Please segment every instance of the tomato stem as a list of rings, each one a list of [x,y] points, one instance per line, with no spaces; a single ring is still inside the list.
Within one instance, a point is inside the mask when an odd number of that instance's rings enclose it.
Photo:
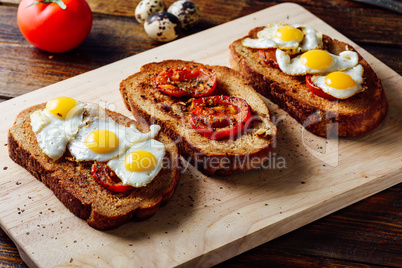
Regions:
[[[55,3],[59,5],[61,9],[66,9],[66,6],[62,0],[38,0],[40,1],[36,1],[31,4],[32,5],[26,6],[29,7],[36,4],[41,3],[49,4],[50,3]]]

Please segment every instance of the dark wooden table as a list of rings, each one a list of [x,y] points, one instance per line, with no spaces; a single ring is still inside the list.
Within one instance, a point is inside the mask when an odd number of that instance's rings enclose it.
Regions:
[[[281,267],[402,267],[402,183],[393,187],[258,247],[218,265],[220,267],[253,267],[258,266]],[[162,45],[149,39],[139,24],[134,20],[134,11],[139,0],[128,1],[114,0],[88,0],[94,16],[91,34],[83,44],[70,52],[59,54],[43,52],[31,46],[19,32],[16,17],[19,0],[0,0],[0,102],[91,70],[141,52]],[[326,22],[379,59],[398,73],[402,74],[402,16],[391,11],[351,1],[337,0],[319,1],[305,0],[296,2]],[[285,1],[233,0],[194,0],[200,8],[202,15],[199,25],[184,35],[189,35],[232,20]],[[0,228],[0,267],[26,267],[13,243]],[[165,0],[165,4],[169,5],[175,0]]]

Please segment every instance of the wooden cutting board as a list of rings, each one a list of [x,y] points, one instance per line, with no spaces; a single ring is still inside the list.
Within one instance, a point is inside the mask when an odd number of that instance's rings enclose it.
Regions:
[[[374,57],[297,4],[284,3],[205,31],[173,42],[30,93],[0,104],[1,121],[0,128],[0,220],[1,228],[13,239],[26,263],[33,267],[73,266],[100,267],[129,267],[211,266],[293,230],[396,184],[402,181],[401,169],[402,165],[402,122],[401,118],[402,106],[401,77]],[[247,34],[250,29],[279,21],[309,25],[333,37],[352,44],[372,66],[382,80],[389,102],[389,111],[385,121],[375,130],[364,137],[328,140],[303,131],[300,125],[270,102],[266,100],[279,130],[276,148],[271,160],[262,168],[224,178],[208,178],[187,164],[179,185],[171,201],[147,221],[129,223],[114,230],[103,232],[92,229],[87,224],[70,213],[54,196],[52,192],[23,169],[9,159],[6,144],[7,131],[20,111],[25,108],[58,96],[67,95],[83,101],[100,103],[109,108],[129,116],[118,91],[119,82],[139,69],[145,63],[167,59],[181,59],[228,66],[228,47],[231,42]]]

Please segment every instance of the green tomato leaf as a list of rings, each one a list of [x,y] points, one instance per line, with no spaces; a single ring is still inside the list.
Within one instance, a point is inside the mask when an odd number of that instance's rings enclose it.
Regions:
[[[66,6],[62,0],[57,0],[53,2],[57,3],[60,7],[62,9],[66,9]]]
[[[59,5],[61,9],[66,9],[66,6],[62,0],[39,0],[34,2],[30,5],[26,7],[29,7],[36,4],[41,3],[55,3]]]

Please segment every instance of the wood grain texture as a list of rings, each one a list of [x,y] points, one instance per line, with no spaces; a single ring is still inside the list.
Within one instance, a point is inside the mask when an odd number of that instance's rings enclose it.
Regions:
[[[269,263],[274,267],[324,267],[332,266],[341,267],[365,267],[364,263],[369,259],[371,265],[391,267],[399,267],[402,262],[400,251],[402,246],[401,211],[402,205],[401,201],[402,185],[399,185],[368,198],[363,202],[359,202],[343,210],[334,213],[324,218],[274,240],[257,248],[266,260],[273,260]],[[222,267],[244,267],[248,264],[241,259],[247,260],[247,252],[237,258],[222,263]],[[345,229],[344,222],[350,222],[349,228]],[[283,264],[283,255],[288,256]]]
[[[16,19],[17,1],[11,0],[6,1],[2,0],[6,5],[0,5],[0,67],[0,96],[7,99],[20,95],[102,66],[155,47],[162,44],[150,40],[145,33],[141,25],[137,23],[134,17],[135,6],[140,1],[122,1],[92,0],[88,1],[94,13],[94,24],[90,35],[86,41],[76,49],[64,54],[56,54],[40,51],[30,45],[22,36],[19,31]],[[395,50],[399,51],[402,44],[401,28],[402,24],[400,16],[391,12],[382,12],[369,6],[363,5],[348,1],[295,1],[348,37],[352,37],[355,42],[361,45],[374,44],[382,46],[381,50],[388,54],[381,58],[390,67],[400,73],[401,65],[400,61],[392,56]],[[200,22],[195,29],[184,33],[183,37],[244,16],[285,1],[248,1],[244,0],[233,2],[222,0],[216,1],[197,1],[203,15]],[[167,6],[175,1],[166,1]]]
[[[350,267],[362,267],[368,264],[399,267],[401,262],[398,254],[402,249],[400,234],[402,218],[401,211],[401,183],[383,192],[272,241],[238,256],[220,265],[226,267],[247,267],[266,264],[277,267],[345,266]],[[94,27],[88,40],[75,50],[65,54],[55,55],[40,51],[29,45],[19,33],[15,18],[17,1],[2,1],[0,7],[0,88],[3,99],[14,97],[105,65],[160,45],[159,43],[150,41],[130,14],[130,5],[134,2],[97,0],[88,1],[95,15]],[[401,17],[394,13],[349,1],[296,1],[301,5],[343,34],[350,38],[400,74],[402,70],[400,60],[394,56],[400,54],[401,30]],[[198,0],[203,15],[198,27],[185,35],[198,32],[276,4],[284,1],[210,1]],[[4,233],[0,231],[0,241],[6,245],[0,244],[0,266],[26,267],[17,257],[18,253],[9,239],[3,239]],[[11,211],[24,216],[29,210]],[[183,195],[189,199],[188,206],[194,206],[189,196]],[[26,197],[25,205],[31,200]],[[7,171],[3,170],[2,177]]]
[[[399,267],[402,260],[399,252],[402,246],[401,237],[401,206],[400,197],[402,193],[402,184],[398,185],[380,193],[332,214],[311,224],[276,239],[253,250],[260,252],[257,256],[263,256],[259,263],[269,260],[270,267],[366,267],[369,263],[371,267],[376,266]],[[219,267],[246,267],[254,251],[250,251],[238,256],[219,265]],[[345,222],[350,222],[349,228],[345,228]]]

